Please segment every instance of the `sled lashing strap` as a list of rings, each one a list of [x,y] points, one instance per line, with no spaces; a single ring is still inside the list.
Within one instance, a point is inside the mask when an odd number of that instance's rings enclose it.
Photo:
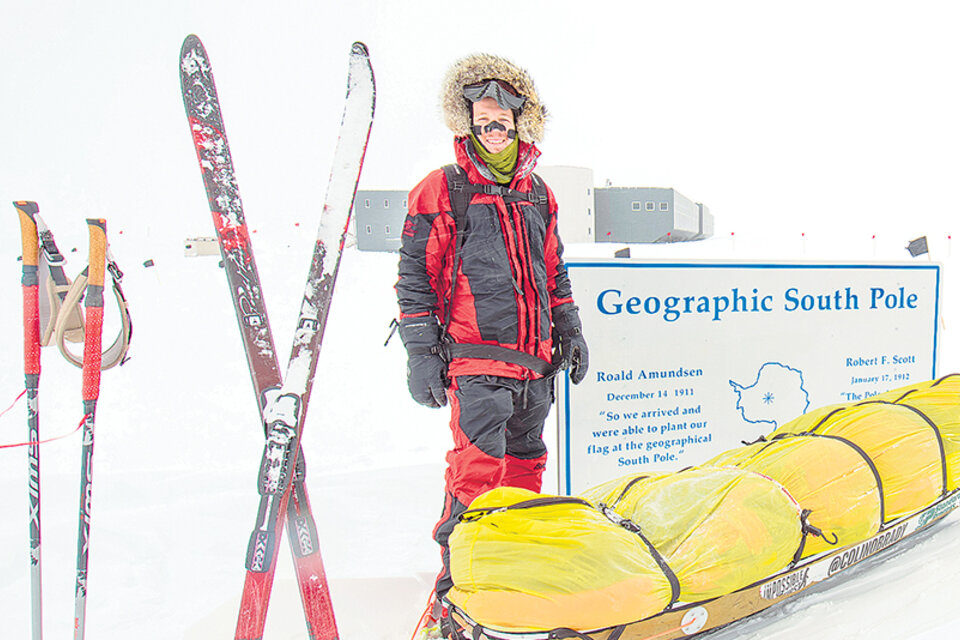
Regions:
[[[671,606],[679,600],[681,590],[679,581],[676,574],[670,567],[663,556],[643,533],[639,525],[627,518],[622,517],[612,509],[601,503],[600,508],[601,512],[612,522],[637,535],[647,547],[662,572],[669,582],[671,589],[671,597],[669,602],[665,609]]]
[[[917,512],[942,495],[947,481],[944,470],[946,459],[943,442],[939,430],[924,413],[909,405],[886,402],[887,397],[876,397],[856,404],[827,407],[807,413],[777,429],[773,437],[783,433],[822,435],[842,438],[844,442],[861,450],[877,473],[883,500],[883,523],[889,522]]]
[[[664,561],[679,583],[680,601],[693,602],[720,596],[748,585],[789,564],[801,543],[802,535],[801,509],[780,484],[756,472],[725,465],[724,468],[694,467],[673,473],[642,474],[615,479],[584,492],[580,496],[596,504],[610,505],[605,512],[614,522],[619,517],[627,528],[633,525],[642,530],[643,537]]]
[[[931,428],[935,435],[939,451],[942,471],[942,487],[941,496],[945,496],[949,493],[948,482],[947,464],[944,444],[942,435],[939,427],[920,409],[909,404],[909,402],[902,402],[896,403],[883,400],[870,400],[860,404],[868,404],[872,403],[879,404],[891,404],[905,407],[915,413]]]

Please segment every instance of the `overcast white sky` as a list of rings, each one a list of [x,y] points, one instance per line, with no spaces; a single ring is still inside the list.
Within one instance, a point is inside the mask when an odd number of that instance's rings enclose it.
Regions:
[[[451,159],[450,137],[439,118],[436,93],[444,70],[456,57],[480,50],[505,55],[531,70],[551,114],[542,163],[592,166],[597,182],[628,186],[670,186],[712,208],[719,234],[782,233],[857,238],[896,227],[899,235],[951,233],[956,213],[960,99],[956,65],[960,48],[951,2],[580,2],[553,1],[488,4],[443,1],[245,2],[174,0],[160,3],[98,2],[7,3],[3,10],[4,36],[0,41],[0,73],[5,97],[0,102],[0,200],[37,199],[49,217],[61,211],[112,217],[136,234],[152,215],[178,222],[172,238],[206,231],[207,220],[191,211],[202,192],[180,102],[176,61],[183,36],[198,33],[212,57],[245,205],[285,223],[320,207],[333,148],[350,42],[359,39],[369,44],[378,82],[377,114],[361,188],[409,188],[429,170]]]

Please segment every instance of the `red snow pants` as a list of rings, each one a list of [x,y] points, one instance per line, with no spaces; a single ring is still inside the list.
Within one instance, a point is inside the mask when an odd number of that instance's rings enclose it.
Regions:
[[[434,538],[441,546],[443,568],[437,580],[436,591],[441,598],[453,585],[449,569],[449,537],[460,515],[477,496],[491,489],[503,486],[519,487],[539,492],[548,450],[542,440],[543,426],[553,400],[553,377],[527,381],[488,375],[463,375],[454,378],[447,392],[451,410],[451,428],[455,447],[447,453],[446,487],[443,513],[434,530]]]

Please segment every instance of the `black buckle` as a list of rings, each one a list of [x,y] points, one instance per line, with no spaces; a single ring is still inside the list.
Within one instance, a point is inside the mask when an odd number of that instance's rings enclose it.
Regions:
[[[52,233],[49,230],[41,232],[40,239],[48,264],[55,265],[65,262],[65,258],[59,251],[54,241]]]
[[[121,281],[123,277],[123,273],[115,262],[111,261],[106,265],[109,272],[115,281]]]

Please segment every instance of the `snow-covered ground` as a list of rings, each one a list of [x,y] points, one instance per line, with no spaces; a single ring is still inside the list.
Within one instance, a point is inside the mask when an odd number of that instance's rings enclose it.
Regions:
[[[367,41],[379,83],[377,116],[361,188],[405,188],[450,158],[450,140],[435,111],[438,79],[452,59],[480,49],[505,54],[531,69],[553,115],[544,148],[546,163],[588,166],[619,185],[671,186],[710,207],[718,222],[715,239],[689,246],[633,247],[634,257],[903,260],[906,241],[926,233],[933,258],[944,263],[942,372],[960,370],[960,285],[950,235],[956,226],[960,96],[952,63],[960,52],[945,2],[902,9],[867,3],[809,2],[799,9],[758,2],[592,3],[530,1],[510,8],[510,17],[530,32],[496,28],[500,10],[432,0],[398,3],[359,0],[332,12],[328,3],[285,1],[271,3],[171,0],[159,7],[127,2],[22,3],[5,7],[0,69],[5,93],[0,108],[0,206],[9,207],[0,246],[0,406],[22,389],[18,232],[10,199],[36,199],[76,274],[86,257],[85,217],[105,217],[134,318],[132,360],[103,376],[95,451],[87,631],[90,638],[203,638],[231,636],[243,577],[242,561],[256,510],[255,478],[263,440],[234,318],[216,258],[184,258],[183,239],[213,232],[179,97],[176,61],[184,35],[200,34],[211,55],[278,348],[288,349],[340,115],[349,43]],[[418,407],[407,395],[400,341],[382,347],[394,309],[395,255],[361,253],[352,248],[345,253],[303,440],[310,489],[343,638],[406,638],[418,616],[439,558],[428,532],[439,514],[444,454],[449,444],[445,412]],[[725,638],[941,638],[957,621],[955,576],[960,572],[960,522],[953,516],[914,544],[870,562],[839,581],[715,636]],[[42,448],[45,624],[48,638],[71,634],[81,442],[74,435]],[[29,637],[27,465],[25,449],[0,449],[0,636]],[[69,432],[81,418],[79,372],[45,349],[40,401],[42,434]],[[267,638],[305,638],[296,585],[284,550],[267,625]],[[24,440],[26,433],[23,403],[0,419],[0,443]],[[615,246],[574,245],[568,256],[610,255]],[[550,467],[546,490],[556,490],[555,467]]]
[[[134,316],[134,348],[129,364],[103,374],[95,453],[88,637],[192,638],[227,637],[232,634],[243,576],[242,561],[256,511],[255,477],[263,440],[223,275],[215,258],[184,258],[175,246],[152,254],[157,266],[147,269],[130,260],[126,282]],[[393,310],[394,255],[346,251],[327,332],[304,438],[310,489],[343,638],[405,638],[414,625],[438,561],[429,533],[440,508],[443,454],[448,445],[446,412],[419,408],[406,394],[403,351],[398,341],[382,346]],[[957,620],[953,578],[960,569],[960,523],[954,517],[914,545],[829,588],[761,616],[718,637],[791,638],[907,637]],[[72,614],[80,441],[76,436],[42,447],[45,607],[49,637],[67,634]],[[0,512],[5,514],[0,533],[0,601],[11,637],[26,637],[29,631],[27,539],[26,451],[2,450]],[[306,261],[310,241],[255,237],[277,344],[287,343],[300,290],[300,273],[286,263]],[[70,430],[80,418],[79,375],[55,353],[45,349],[41,396],[42,430],[51,435]],[[282,552],[267,630],[268,638],[305,638],[296,586],[286,551]],[[17,304],[11,304],[0,323],[10,339],[10,364],[0,377],[0,386],[12,400],[20,387]],[[5,442],[23,438],[22,404],[0,421]],[[8,259],[2,272],[4,299],[16,300],[17,262]],[[869,636],[869,629],[886,631],[897,626],[907,635]],[[597,247],[573,246],[568,253],[597,253]],[[547,490],[556,491],[555,469],[549,469]],[[710,240],[699,247],[701,254],[724,243]],[[634,252],[662,253],[666,248],[634,247]],[[548,440],[555,443],[553,420]]]

